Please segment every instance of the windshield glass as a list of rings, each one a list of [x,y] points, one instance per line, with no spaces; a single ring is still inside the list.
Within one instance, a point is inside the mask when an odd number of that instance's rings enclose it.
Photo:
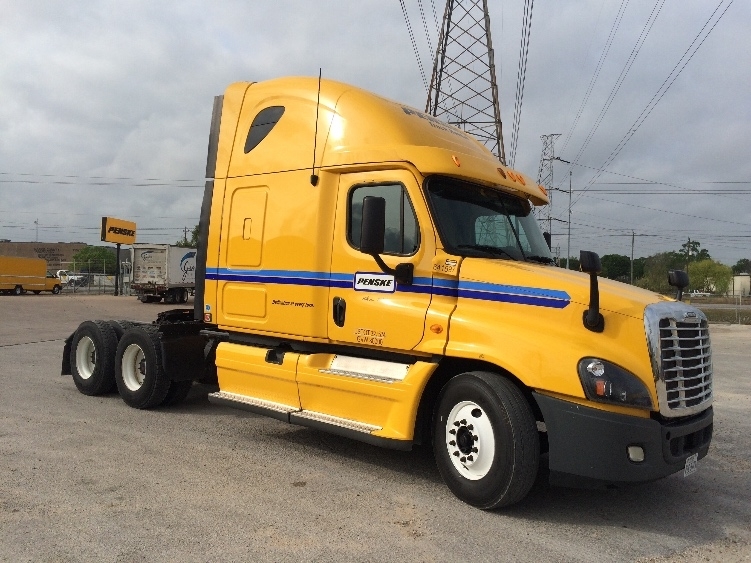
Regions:
[[[545,263],[553,263],[552,257],[532,212],[532,206],[529,201],[490,187],[485,187],[449,178],[433,177],[428,180],[426,190],[440,236],[447,251],[453,254],[468,256],[498,257],[504,259],[529,260]]]

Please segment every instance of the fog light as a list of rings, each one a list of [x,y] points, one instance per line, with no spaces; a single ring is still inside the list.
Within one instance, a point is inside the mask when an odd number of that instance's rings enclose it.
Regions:
[[[639,463],[644,461],[645,457],[644,451],[642,447],[638,446],[628,446],[627,450],[628,452],[628,457],[630,461]]]

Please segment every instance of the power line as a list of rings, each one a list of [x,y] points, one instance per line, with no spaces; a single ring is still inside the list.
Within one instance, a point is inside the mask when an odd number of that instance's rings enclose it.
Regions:
[[[565,151],[569,141],[570,140],[582,114],[584,109],[588,102],[592,91],[601,71],[603,65],[608,56],[614,38],[620,26],[621,21],[629,0],[622,0],[622,1],[615,19],[612,25],[604,47],[597,64],[594,72],[576,115],[574,121],[566,134],[561,152]]]
[[[703,33],[725,1],[721,0],[676,64],[637,118],[600,168],[604,170],[609,166],[649,116],[662,98],[685,68],[733,3],[731,0],[717,18],[706,33]],[[598,172],[588,183],[585,189],[599,178],[602,172]],[[576,204],[583,194],[579,194],[574,202]]]
[[[631,68],[654,24],[661,10],[665,0],[657,0],[627,60],[609,94],[595,121],[578,152],[572,160],[575,164],[586,150],[613,102]]]
[[[512,123],[512,136],[509,154],[509,166],[513,167],[518,144],[518,139],[520,123],[526,72],[532,18],[533,0],[525,0],[522,26],[522,30],[516,88],[514,111]]]
[[[425,89],[428,90],[428,85],[424,69],[418,49],[412,28],[406,8],[404,0],[400,0],[401,8],[413,49],[417,62],[420,73]]]

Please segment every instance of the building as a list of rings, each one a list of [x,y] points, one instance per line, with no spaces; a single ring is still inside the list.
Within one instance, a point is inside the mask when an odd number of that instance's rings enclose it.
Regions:
[[[732,281],[730,291],[730,295],[735,296],[749,296],[751,293],[751,276],[747,273],[741,273],[743,274],[734,275]]]
[[[18,242],[2,241],[0,244],[0,255],[5,256],[12,256],[34,258],[42,258],[47,261],[49,270],[65,268],[73,261],[73,256],[88,245],[80,242],[68,243],[60,242],[56,243],[34,242]]]

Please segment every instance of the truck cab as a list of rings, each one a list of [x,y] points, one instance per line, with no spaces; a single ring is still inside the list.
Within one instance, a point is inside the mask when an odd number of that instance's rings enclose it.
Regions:
[[[168,380],[201,376],[191,365],[215,369],[219,387],[209,400],[386,447],[408,449],[419,443],[432,444],[442,478],[460,499],[487,510],[523,499],[535,481],[541,455],[548,455],[552,483],[603,486],[650,481],[682,470],[688,475],[707,452],[712,434],[712,364],[707,320],[699,310],[669,298],[596,276],[600,258],[587,253],[585,273],[557,268],[535,218],[534,209],[549,202],[544,188],[525,175],[505,166],[471,135],[410,107],[335,81],[290,78],[257,83],[234,83],[215,101],[196,264],[196,296],[191,329],[159,328],[160,362]],[[164,398],[129,398],[127,381],[147,380],[131,346],[156,347],[135,329],[122,337],[114,363],[121,396],[133,406],[148,408]],[[75,342],[72,337],[70,363],[75,372]]]

